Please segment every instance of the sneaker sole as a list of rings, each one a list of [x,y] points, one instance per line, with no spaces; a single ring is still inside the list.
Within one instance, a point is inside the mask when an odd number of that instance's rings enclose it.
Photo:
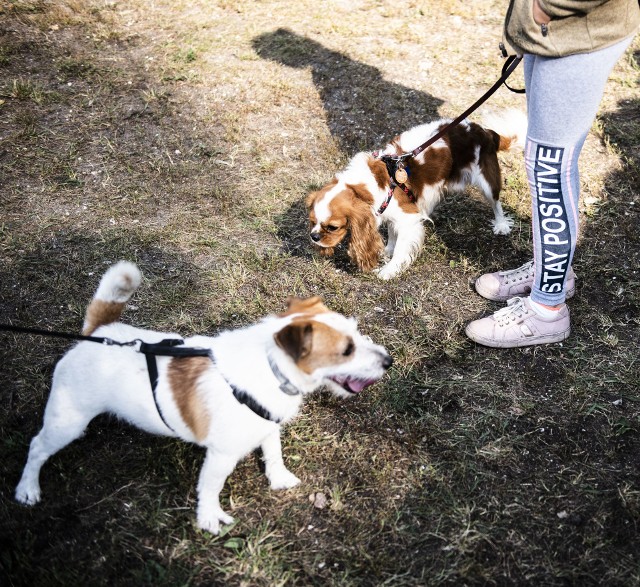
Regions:
[[[482,297],[489,300],[494,301],[504,302],[514,297],[521,296],[528,296],[531,290],[529,287],[527,291],[522,292],[518,294],[517,293],[511,294],[507,296],[501,296],[494,294],[488,290],[483,289],[483,287],[476,280],[475,285],[475,289],[478,294]],[[566,298],[568,299],[574,296],[575,292],[575,285],[571,289],[566,290]]]
[[[464,331],[468,338],[481,345],[493,348],[517,348],[545,344],[550,344],[564,341],[569,337],[571,330],[570,328],[562,332],[552,334],[545,336],[540,336],[529,338],[524,338],[510,341],[504,340],[485,339],[469,331],[468,326]]]

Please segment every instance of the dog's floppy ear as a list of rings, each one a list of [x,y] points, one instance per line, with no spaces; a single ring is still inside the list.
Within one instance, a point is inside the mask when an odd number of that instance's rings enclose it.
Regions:
[[[363,272],[369,272],[378,266],[383,247],[383,242],[378,230],[372,210],[373,196],[363,185],[347,185],[353,192],[351,215],[349,219],[351,232],[348,254]]]
[[[296,362],[305,357],[311,352],[313,333],[313,324],[308,321],[300,321],[289,324],[274,335],[277,345],[281,348]]]
[[[292,296],[287,299],[287,311],[282,315],[284,316],[297,313],[311,313],[315,314],[328,312],[330,311],[324,304],[320,296],[315,296],[307,298],[300,298]]]
[[[320,196],[320,195],[324,193],[323,190],[320,190],[309,193],[306,199],[306,205],[307,209],[311,209],[314,205],[316,201]]]

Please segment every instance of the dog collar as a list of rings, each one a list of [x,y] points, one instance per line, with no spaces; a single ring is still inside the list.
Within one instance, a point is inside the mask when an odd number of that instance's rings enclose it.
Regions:
[[[276,378],[280,382],[279,389],[289,396],[293,396],[298,395],[302,392],[294,385],[291,382],[280,370],[269,354],[268,356],[269,365],[273,373]]]
[[[417,199],[411,189],[404,183],[408,180],[409,174],[409,168],[404,162],[406,155],[397,156],[385,155],[378,151],[374,151],[371,155],[375,158],[381,160],[385,163],[389,177],[389,187],[387,195],[376,213],[377,216],[382,215],[390,203],[394,193],[395,188],[398,187],[404,192],[412,203],[415,203]]]

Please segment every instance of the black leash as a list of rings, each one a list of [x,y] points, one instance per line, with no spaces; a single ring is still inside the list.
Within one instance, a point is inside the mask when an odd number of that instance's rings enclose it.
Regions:
[[[181,358],[190,357],[207,357],[215,364],[216,362],[210,349],[195,347],[181,347],[185,342],[181,339],[164,339],[157,343],[146,343],[139,339],[125,342],[115,341],[107,337],[88,336],[68,333],[0,324],[0,331],[4,331],[45,336],[70,340],[95,342],[109,346],[132,347],[139,344],[137,351],[145,355],[149,378],[155,405],[160,418],[168,429],[175,433],[174,429],[166,421],[159,404],[156,393],[159,377],[156,356],[165,356]],[[262,418],[279,424],[283,419],[273,417],[269,411],[252,397],[249,393],[238,388],[230,382],[220,373],[231,389],[234,396],[238,402],[246,406],[257,415]],[[294,388],[283,389],[282,376],[278,377],[278,373],[273,372],[281,382],[280,389],[289,395],[297,395],[291,390]]]
[[[99,343],[109,346],[115,345],[118,346],[133,346],[140,341],[136,340],[127,342],[118,342],[106,337],[101,337],[87,336],[67,333],[31,328],[22,327],[4,324],[0,324],[0,331],[5,331],[30,334],[60,338],[71,340],[87,341]]]
[[[409,197],[412,202],[416,202],[416,197],[405,184],[409,176],[409,170],[404,161],[409,158],[414,158],[445,135],[454,127],[459,124],[478,108],[504,84],[511,91],[517,93],[524,93],[526,89],[514,89],[507,85],[506,81],[522,60],[522,56],[509,56],[503,65],[500,78],[475,102],[461,114],[450,122],[437,133],[413,150],[399,155],[383,155],[379,157],[379,152],[374,152],[373,156],[382,160],[387,167],[390,178],[390,186],[387,197],[378,210],[377,215],[381,215],[389,205],[396,187],[400,187]]]
[[[475,102],[461,114],[435,135],[409,153],[404,154],[400,157],[415,157],[446,134],[452,128],[456,126],[482,105],[491,96],[495,93],[517,67],[522,59],[522,56],[509,56],[503,66],[500,78]],[[519,93],[525,92],[523,90],[514,90],[506,86],[513,91]]]

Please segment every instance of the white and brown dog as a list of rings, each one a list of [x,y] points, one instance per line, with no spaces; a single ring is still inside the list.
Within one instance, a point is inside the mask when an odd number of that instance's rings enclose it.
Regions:
[[[362,272],[374,271],[382,279],[392,278],[408,267],[419,252],[424,240],[423,220],[431,220],[431,215],[446,190],[462,190],[469,185],[477,185],[492,206],[494,214],[493,229],[494,234],[509,234],[513,222],[503,211],[499,198],[501,187],[501,174],[496,152],[522,145],[523,130],[526,126],[526,116],[516,111],[506,111],[502,117],[494,115],[493,122],[514,132],[508,135],[501,134],[472,122],[463,121],[417,156],[406,159],[408,177],[405,183],[415,198],[413,198],[397,186],[385,209],[390,186],[390,176],[386,165],[379,157],[383,155],[395,156],[413,151],[448,124],[450,120],[441,120],[415,127],[394,138],[377,157],[365,151],[354,156],[345,170],[341,172],[325,187],[310,194],[307,199],[310,225],[310,238],[324,256],[332,256],[335,247],[350,233],[348,254]],[[388,224],[388,241],[385,248],[378,230],[381,224]],[[383,251],[389,260],[384,266],[377,268]]]
[[[48,458],[81,435],[90,421],[99,414],[109,412],[151,433],[177,437],[207,448],[206,457],[199,477],[197,515],[198,527],[217,534],[221,523],[229,524],[233,519],[221,509],[219,494],[238,461],[260,446],[271,489],[291,488],[300,480],[285,467],[281,452],[280,427],[295,417],[305,396],[324,386],[340,397],[353,396],[381,378],[393,362],[386,349],[360,333],[354,320],[328,310],[317,296],[309,299],[291,299],[286,314],[268,317],[256,324],[243,329],[223,332],[215,337],[195,336],[184,340],[185,346],[207,349],[211,357],[157,357],[158,381],[153,394],[144,356],[133,347],[106,346],[87,341],[76,344],[57,364],[41,431],[32,440],[27,463],[16,491],[16,500],[32,505],[40,500],[39,471]],[[83,333],[120,341],[139,339],[153,344],[174,335],[140,329],[117,322],[127,302],[140,283],[141,277],[136,265],[121,261],[106,272],[87,311]]]

